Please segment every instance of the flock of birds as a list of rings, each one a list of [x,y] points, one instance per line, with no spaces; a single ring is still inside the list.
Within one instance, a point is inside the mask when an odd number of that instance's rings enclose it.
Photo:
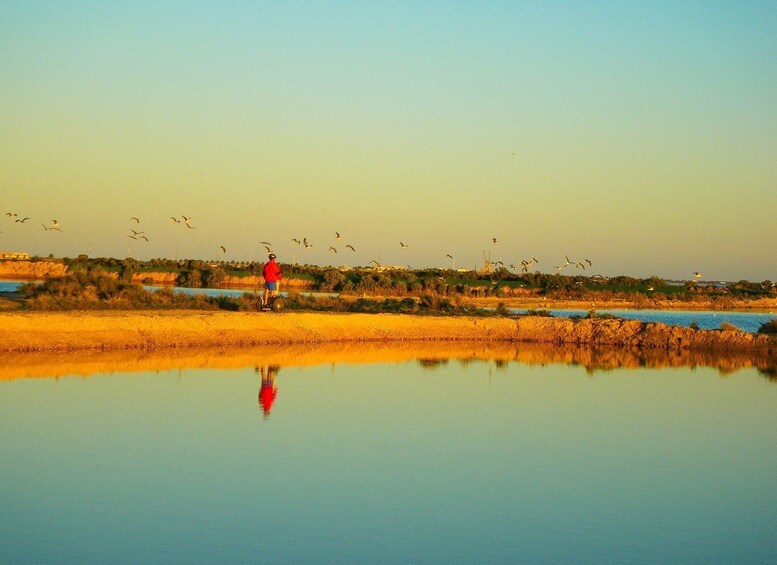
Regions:
[[[126,236],[131,240],[150,242],[145,230],[129,228],[130,233]],[[192,216],[181,215],[180,219],[176,216],[169,216],[170,220],[176,224],[181,224],[187,228],[193,230],[197,228],[191,224]],[[585,262],[591,267],[591,260],[585,259],[580,262],[572,262],[565,255],[566,262],[556,268],[558,273],[569,265],[574,264],[576,268],[585,268]],[[535,257],[521,261],[519,265],[522,272],[526,273],[540,261]],[[315,245],[305,237],[301,238],[292,238],[290,242],[308,249]],[[51,225],[41,224],[45,231],[62,231],[58,220],[52,220]],[[7,211],[6,215],[16,223],[24,224],[30,217],[19,218],[17,213]],[[260,244],[264,245],[265,249],[268,254],[273,252],[272,245],[269,241],[261,241]],[[141,219],[133,215],[129,220],[139,227]],[[408,249],[411,245],[399,240],[399,248],[403,250]],[[344,248],[356,253],[356,248],[348,242]],[[328,247],[328,251],[338,254],[338,248],[333,245]],[[223,244],[218,247],[223,254],[227,254],[227,247]],[[335,240],[342,240],[341,232],[335,231]],[[505,267],[506,265],[501,261],[495,261],[492,265]],[[368,263],[373,264],[378,268],[382,266],[377,260],[373,260]],[[519,269],[517,265],[511,264],[506,266],[513,270]],[[493,246],[499,241],[495,237],[490,239]],[[445,256],[449,258],[455,263],[455,259],[450,253]]]
[[[519,270],[523,273],[528,273],[539,261],[535,256],[521,261],[517,264],[506,264],[501,260],[493,262],[485,261],[487,266],[508,268],[513,271]],[[566,254],[562,263],[555,266],[555,273],[559,274],[568,267],[585,270],[592,266],[592,262],[588,257],[578,261],[570,259]],[[192,224],[192,217],[184,215],[168,217],[173,223],[184,226],[191,231],[198,228]],[[150,242],[149,237],[144,230],[129,228],[130,233],[126,236],[131,240]],[[5,215],[16,224],[24,224],[29,221],[30,217],[20,217],[16,212],[7,212]],[[300,238],[292,238],[290,243],[309,249],[315,245],[305,237]],[[58,220],[52,219],[50,224],[40,223],[44,230],[62,232],[62,229]],[[260,241],[267,253],[273,253],[272,244],[268,241]],[[137,216],[131,216],[128,221],[134,222],[134,226],[139,228],[141,221]],[[409,248],[410,244],[399,240],[399,249],[404,250]],[[334,231],[334,241],[342,241],[341,232]],[[338,247],[331,245],[327,250],[336,254],[339,252]],[[349,243],[343,247],[355,253],[357,249]],[[227,254],[227,246],[222,244],[219,248],[222,254]],[[499,241],[496,237],[491,237],[491,245],[496,246]],[[378,261],[372,260],[368,264],[373,264],[378,268],[382,267]],[[702,277],[701,272],[694,272],[693,276],[697,279]],[[450,254],[445,255],[451,260],[455,267],[455,258]]]
[[[149,237],[145,230],[140,229],[141,219],[135,215],[127,219],[130,223],[129,232],[126,237],[135,241],[150,242]],[[540,261],[535,257],[523,260],[517,265],[512,264],[506,265],[501,261],[490,262],[486,261],[488,265],[495,267],[508,267],[512,270],[520,269],[524,273],[528,272]],[[198,229],[192,223],[192,217],[184,215],[168,217],[172,223],[183,226],[190,230]],[[314,248],[314,243],[306,237],[292,238],[290,242],[306,249]],[[60,224],[57,220],[52,220],[50,225],[41,224],[45,231],[62,231]],[[6,215],[16,223],[23,224],[31,219],[28,217],[19,218],[16,212],[7,212]],[[576,268],[586,268],[583,262],[572,263],[565,255],[566,263],[556,269],[558,273],[568,265],[575,264]],[[268,241],[260,241],[267,253],[273,253],[273,244]],[[410,244],[399,240],[399,250],[405,250],[410,248]],[[348,243],[341,247],[355,253],[356,249],[353,244]],[[341,250],[335,245],[329,245],[328,251],[337,254]],[[342,236],[340,232],[334,231],[334,241],[342,241]],[[218,247],[222,254],[227,254],[227,246],[222,244]],[[373,260],[368,263],[373,264],[378,268],[382,266],[379,261]],[[498,239],[494,237],[490,239],[493,246],[498,244]],[[447,258],[451,259],[455,266],[455,258],[450,254],[446,254]],[[592,261],[585,259],[584,261],[590,266]]]
[[[17,213],[11,212],[7,212],[5,215],[7,216],[16,223],[23,224],[30,220],[30,217],[19,218]],[[45,231],[62,231],[59,224],[58,220],[53,219],[51,224],[52,225],[48,226],[44,223],[41,224]],[[0,231],[1,234],[5,232]]]

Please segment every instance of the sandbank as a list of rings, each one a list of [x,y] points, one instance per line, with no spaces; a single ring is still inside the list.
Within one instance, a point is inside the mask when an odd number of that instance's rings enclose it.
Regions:
[[[549,317],[476,317],[454,316],[446,317],[391,314],[312,313],[306,312],[275,313],[173,310],[163,311],[0,312],[0,351],[67,351],[261,346],[272,345],[384,342],[465,341],[588,345],[594,347],[623,347],[640,349],[751,352],[769,356],[777,354],[777,337],[736,331],[702,330],[622,319],[572,319]]]

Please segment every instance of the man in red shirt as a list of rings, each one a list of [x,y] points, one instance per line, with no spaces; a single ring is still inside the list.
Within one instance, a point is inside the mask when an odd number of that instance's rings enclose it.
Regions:
[[[269,305],[269,300],[270,296],[275,296],[278,290],[278,283],[282,278],[280,266],[275,262],[276,256],[273,252],[268,255],[269,261],[264,265],[263,272],[263,277],[265,281],[264,300],[265,307]]]

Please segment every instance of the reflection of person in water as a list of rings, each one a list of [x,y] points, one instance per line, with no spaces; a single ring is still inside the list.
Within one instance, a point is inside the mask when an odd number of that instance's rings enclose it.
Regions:
[[[261,387],[258,396],[258,400],[259,404],[262,408],[265,418],[269,417],[271,409],[277,395],[277,388],[274,383],[275,378],[279,370],[279,366],[272,365],[262,366],[259,370],[261,377]]]

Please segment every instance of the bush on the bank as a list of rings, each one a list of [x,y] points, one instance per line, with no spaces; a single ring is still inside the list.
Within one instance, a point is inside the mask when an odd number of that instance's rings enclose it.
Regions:
[[[597,312],[593,309],[587,313],[586,318],[589,319],[617,319],[618,317],[610,313],[601,313]]]
[[[765,334],[777,334],[777,318],[762,323],[758,330],[758,333]]]
[[[528,309],[525,315],[528,316],[547,317],[551,317],[552,315],[550,311],[546,309]]]
[[[728,322],[724,322],[720,324],[719,329],[722,331],[740,331],[740,329],[736,326],[735,325]]]
[[[141,285],[113,278],[101,271],[76,270],[61,277],[49,280],[41,284],[27,284],[20,287],[19,292],[28,299],[25,304],[26,308],[37,310],[106,309],[186,309],[213,310],[219,307],[218,301],[202,295],[192,296],[176,292],[167,288],[152,292],[145,290]]]
[[[511,316],[512,314],[511,310],[509,309],[505,303],[501,302],[499,302],[496,307],[494,311],[496,315],[501,316]]]

